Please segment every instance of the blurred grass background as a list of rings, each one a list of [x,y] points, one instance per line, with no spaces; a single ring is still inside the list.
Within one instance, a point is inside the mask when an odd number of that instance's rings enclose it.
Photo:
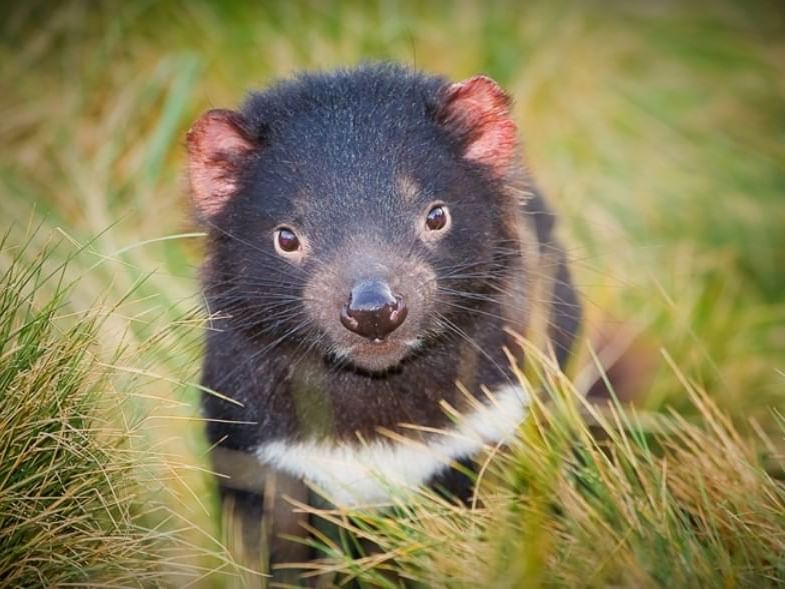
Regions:
[[[771,432],[770,444],[759,444],[760,460],[774,466],[785,445],[774,413],[785,405],[785,11],[779,2],[529,2],[225,2],[25,2],[0,8],[0,217],[9,236],[0,252],[0,269],[34,263],[39,252],[54,240],[61,243],[41,264],[55,268],[68,257],[67,279],[73,282],[59,312],[66,315],[91,309],[98,314],[96,353],[111,364],[118,392],[130,398],[128,411],[140,418],[147,445],[161,451],[168,484],[163,501],[186,522],[183,540],[197,547],[194,566],[215,566],[215,511],[197,408],[201,317],[195,280],[201,239],[190,220],[183,184],[183,134],[202,110],[237,105],[246,91],[302,68],[329,68],[371,59],[392,59],[457,80],[484,71],[513,93],[528,164],[561,216],[561,227],[587,307],[588,334],[617,329],[642,341],[641,363],[653,365],[652,377],[635,396],[641,409],[654,415],[673,408],[693,421],[702,417],[686,394],[682,376],[704,390],[747,436]],[[46,302],[58,289],[42,284],[35,296]],[[668,365],[659,350],[666,350],[681,372]],[[221,582],[194,574],[196,584]]]

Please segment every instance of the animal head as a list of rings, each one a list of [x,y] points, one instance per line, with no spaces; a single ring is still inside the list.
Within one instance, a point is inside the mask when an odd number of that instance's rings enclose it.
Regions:
[[[206,288],[210,311],[229,315],[232,322],[270,347],[287,345],[363,371],[384,372],[427,349],[427,344],[458,337],[501,293],[503,278],[519,268],[512,263],[521,253],[517,229],[519,204],[508,188],[517,168],[517,133],[510,115],[510,99],[494,81],[482,75],[457,83],[384,64],[323,74],[306,74],[250,95],[239,111],[210,110],[188,131],[189,175],[194,210],[211,235]]]

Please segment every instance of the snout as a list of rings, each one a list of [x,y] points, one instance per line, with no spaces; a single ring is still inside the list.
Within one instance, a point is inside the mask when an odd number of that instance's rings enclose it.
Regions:
[[[403,297],[393,293],[388,283],[382,280],[367,280],[359,283],[352,288],[348,301],[342,308],[340,316],[341,323],[349,330],[374,342],[380,342],[402,324],[406,318],[408,311]]]
[[[431,315],[436,285],[436,277],[430,265],[415,255],[400,258],[394,248],[380,246],[378,238],[361,240],[357,238],[347,242],[344,249],[338,250],[330,261],[315,269],[308,280],[303,293],[304,304],[310,319],[324,337],[319,337],[319,349],[327,360],[338,360],[337,366],[346,366],[372,372],[382,372],[396,366],[421,347],[433,325],[434,319]]]

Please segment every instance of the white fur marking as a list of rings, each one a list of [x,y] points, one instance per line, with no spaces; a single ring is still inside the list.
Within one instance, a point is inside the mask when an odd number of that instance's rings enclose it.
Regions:
[[[473,455],[486,446],[510,440],[526,413],[529,397],[521,387],[507,386],[496,391],[490,403],[477,408],[460,419],[452,429],[431,435],[427,442],[409,441],[376,440],[365,445],[333,444],[326,442],[297,442],[273,441],[260,446],[255,453],[262,463],[271,465],[307,480],[325,492],[326,496],[339,505],[369,504],[388,501],[395,493],[396,488],[411,489],[423,484],[453,461]]]

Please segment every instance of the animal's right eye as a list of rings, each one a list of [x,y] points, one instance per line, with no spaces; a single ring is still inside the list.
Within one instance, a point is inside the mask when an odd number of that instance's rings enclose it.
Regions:
[[[283,255],[297,253],[302,247],[300,241],[296,234],[290,229],[286,227],[283,227],[276,230],[274,236],[274,242],[277,251]]]

